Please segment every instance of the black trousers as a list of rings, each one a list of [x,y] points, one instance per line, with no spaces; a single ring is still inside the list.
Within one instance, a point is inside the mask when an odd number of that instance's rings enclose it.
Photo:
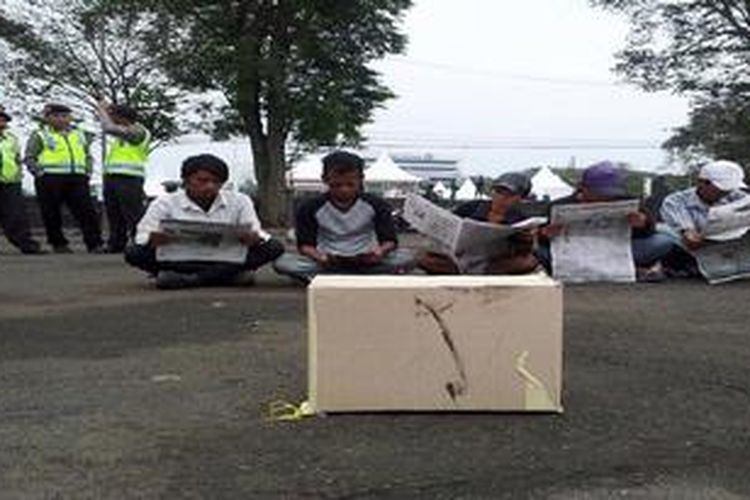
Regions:
[[[68,246],[68,241],[63,234],[61,209],[63,204],[67,206],[81,229],[86,247],[90,250],[102,245],[101,233],[99,219],[90,192],[88,176],[73,174],[46,174],[35,179],[36,192],[49,244],[54,247]]]
[[[35,251],[39,248],[39,244],[32,238],[30,227],[25,208],[25,203],[22,191],[21,183],[0,183],[0,226],[9,242],[18,248],[23,252],[31,252]]]
[[[145,210],[145,195],[143,189],[144,181],[142,177],[122,175],[105,175],[103,182],[103,192],[107,218],[109,227],[108,246],[110,250],[120,252],[124,250],[128,241],[134,239],[136,227]]]
[[[246,259],[243,264],[212,262],[160,262],[156,260],[156,253],[154,248],[148,245],[129,245],[125,250],[124,258],[127,263],[151,274],[155,274],[163,270],[167,270],[185,273],[197,274],[200,278],[201,282],[205,284],[221,284],[230,280],[239,273],[245,270],[255,270],[277,258],[284,253],[284,245],[279,241],[274,239],[270,240],[248,248]]]

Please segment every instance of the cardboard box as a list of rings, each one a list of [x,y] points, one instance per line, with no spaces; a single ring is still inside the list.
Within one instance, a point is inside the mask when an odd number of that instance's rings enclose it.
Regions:
[[[317,276],[308,289],[309,349],[309,402],[315,412],[393,411],[528,411],[561,412],[562,354],[562,289],[560,284],[545,276],[340,276]]]

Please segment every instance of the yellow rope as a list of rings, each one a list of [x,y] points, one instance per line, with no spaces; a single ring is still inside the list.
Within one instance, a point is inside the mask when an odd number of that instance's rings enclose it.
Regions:
[[[316,414],[308,401],[305,401],[298,405],[295,405],[286,401],[278,400],[270,403],[269,405],[268,420],[273,421],[298,421]]]

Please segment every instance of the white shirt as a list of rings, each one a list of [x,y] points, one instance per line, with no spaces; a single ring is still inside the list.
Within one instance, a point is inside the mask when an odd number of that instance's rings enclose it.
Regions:
[[[150,233],[159,231],[161,221],[167,219],[220,223],[246,226],[252,231],[256,232],[265,241],[271,236],[263,230],[251,199],[245,194],[221,190],[209,210],[205,211],[187,196],[184,189],[158,197],[150,205],[137,227],[135,242],[143,246],[148,242]]]

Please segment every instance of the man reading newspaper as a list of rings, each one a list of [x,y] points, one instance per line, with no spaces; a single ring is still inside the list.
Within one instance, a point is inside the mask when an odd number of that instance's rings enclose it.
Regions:
[[[317,275],[323,273],[348,274],[403,274],[413,268],[414,258],[411,250],[398,247],[398,240],[389,204],[379,196],[364,191],[364,160],[358,155],[344,151],[333,151],[322,159],[322,179],[327,188],[326,192],[308,200],[298,208],[295,219],[295,230],[298,252],[287,252],[273,264],[276,272],[290,277],[300,284],[307,284]]]
[[[688,253],[688,260],[683,261],[684,270],[689,274],[699,271],[713,284],[740,278],[750,275],[750,242],[746,234],[750,225],[750,196],[745,192],[744,171],[740,165],[726,160],[717,160],[700,167],[696,187],[671,194],[665,199],[661,209],[662,217],[679,247]]]
[[[658,281],[664,278],[660,261],[673,250],[673,241],[669,236],[656,232],[653,216],[635,199],[628,199],[625,171],[607,160],[590,166],[584,170],[576,192],[569,197],[556,201],[552,208],[551,224],[539,229],[540,242],[537,252],[539,259],[554,276],[564,281],[573,282],[601,281],[632,282],[637,278],[641,281]]]
[[[408,199],[404,217],[417,229],[438,242],[441,248],[437,250],[423,250],[418,257],[418,265],[429,274],[523,274],[535,270],[538,264],[533,252],[533,236],[530,227],[541,222],[537,219],[532,220],[526,217],[519,208],[523,200],[528,197],[531,187],[528,177],[519,173],[506,173],[493,182],[491,199],[473,201],[460,205],[453,214],[443,211],[420,198]],[[432,222],[428,222],[428,212],[433,215]],[[443,223],[437,228],[441,219]]]
[[[128,263],[156,276],[156,287],[168,289],[208,285],[238,284],[245,271],[252,271],[280,256],[284,250],[281,243],[273,239],[262,229],[251,200],[244,194],[220,190],[228,178],[228,166],[219,158],[208,153],[188,158],[183,162],[181,174],[184,189],[160,197],[151,204],[137,227],[135,244],[126,249],[125,258]]]

